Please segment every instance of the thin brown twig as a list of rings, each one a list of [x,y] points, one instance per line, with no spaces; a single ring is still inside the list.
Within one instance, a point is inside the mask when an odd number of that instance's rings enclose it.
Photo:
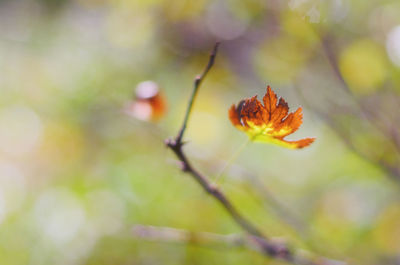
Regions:
[[[208,63],[202,74],[196,77],[194,83],[194,88],[192,94],[190,98],[189,104],[186,111],[184,120],[181,128],[177,137],[176,138],[176,142],[182,142],[183,135],[186,129],[188,121],[193,105],[195,99],[199,88],[202,82],[206,76],[207,74],[214,64],[220,42],[216,42],[212,51],[210,55]]]
[[[202,82],[213,65],[218,51],[219,43],[216,43],[210,55],[208,63],[202,74],[196,77],[194,83],[194,87],[185,116],[183,123],[177,136],[173,139],[167,139],[165,142],[166,146],[172,150],[180,161],[182,167],[182,171],[187,173],[192,176],[197,183],[210,195],[216,199],[239,226],[251,236],[254,243],[261,249],[262,253],[271,257],[284,260],[295,264],[320,265],[333,264],[331,263],[325,263],[320,260],[316,261],[311,259],[297,260],[290,249],[285,244],[277,244],[273,242],[267,237],[254,225],[237,210],[231,202],[219,188],[212,184],[208,178],[193,167],[182,149],[184,144],[182,141],[183,135],[186,129],[195,98]]]

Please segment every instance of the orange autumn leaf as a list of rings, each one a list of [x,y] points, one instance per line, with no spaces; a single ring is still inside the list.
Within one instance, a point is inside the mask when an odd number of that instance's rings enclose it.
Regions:
[[[302,123],[302,109],[300,106],[295,112],[289,113],[289,106],[282,97],[278,99],[276,94],[272,90],[270,86],[267,86],[267,92],[263,98],[263,105],[257,98],[257,96],[240,101],[237,106],[233,105],[232,106],[229,111],[229,117],[233,125],[240,130],[244,131],[249,136],[251,140],[256,141],[273,143],[288,148],[296,149],[303,148],[310,145],[316,138],[306,138],[295,141],[290,141],[283,139],[287,136],[298,130]]]

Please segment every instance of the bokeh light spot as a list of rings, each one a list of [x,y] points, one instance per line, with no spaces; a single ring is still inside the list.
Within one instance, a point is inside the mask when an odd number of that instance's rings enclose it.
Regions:
[[[26,182],[25,177],[21,169],[15,165],[11,163],[4,161],[0,161],[0,191],[3,200],[1,206],[5,207],[5,211],[8,213],[12,211],[17,210],[21,207],[25,197],[26,187]]]
[[[121,198],[120,199],[117,195],[110,191],[104,190],[98,190],[90,192],[87,196],[88,208],[88,213],[90,222],[92,226],[99,234],[103,234],[108,235],[118,232],[123,227],[125,214],[125,205]]]
[[[398,25],[390,31],[387,37],[386,46],[387,52],[391,61],[397,66],[400,67],[400,25]]]
[[[84,226],[86,219],[86,214],[79,201],[73,193],[65,189],[56,189],[52,190],[49,190],[42,194],[35,202],[34,212],[37,226],[50,239],[54,242],[60,244],[67,243],[77,236],[80,230]]]
[[[77,127],[73,124],[66,122],[51,122],[46,125],[44,135],[44,139],[39,151],[42,158],[45,164],[49,166],[57,166],[61,164],[65,166],[67,162],[72,163],[75,161],[79,160],[82,156],[85,149],[85,139],[81,129]]]
[[[246,31],[248,23],[243,19],[241,19],[223,5],[217,2],[213,4],[208,8],[207,17],[207,26],[210,32],[219,38],[225,40],[231,40],[237,38],[242,35]]]
[[[32,151],[38,144],[42,135],[42,123],[38,115],[30,108],[22,106],[9,106],[0,111],[0,150],[8,154],[15,156],[23,155]]]
[[[285,36],[267,40],[254,55],[254,60],[260,75],[267,78],[272,83],[288,83],[296,76],[301,69],[309,53],[308,49],[297,40],[293,38]]]
[[[387,253],[397,254],[400,250],[400,225],[399,227],[400,219],[400,209],[399,205],[394,205],[387,208],[380,217],[378,221],[377,226],[374,231],[374,236],[375,240],[374,240],[380,249]]]
[[[377,44],[369,40],[359,40],[348,46],[341,54],[339,60],[339,66],[345,80],[354,93],[359,94],[369,94],[379,89],[379,88],[386,79],[388,67],[384,50]]]

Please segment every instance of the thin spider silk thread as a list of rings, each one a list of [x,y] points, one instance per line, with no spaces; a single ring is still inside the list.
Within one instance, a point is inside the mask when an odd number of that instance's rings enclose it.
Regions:
[[[225,179],[221,177],[223,176],[223,175],[226,171],[239,156],[243,151],[248,144],[250,143],[251,139],[249,136],[239,147],[235,152],[229,159],[223,167],[215,178],[214,181],[215,184],[221,184],[221,182]]]

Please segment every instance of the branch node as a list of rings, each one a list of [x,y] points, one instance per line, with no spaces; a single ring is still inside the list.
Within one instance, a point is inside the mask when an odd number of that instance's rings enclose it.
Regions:
[[[164,143],[165,145],[175,151],[180,151],[183,145],[184,145],[188,142],[183,142],[179,139],[178,138],[174,139],[169,138],[164,141]]]
[[[214,183],[210,183],[208,187],[208,192],[211,194],[215,194],[219,193],[219,189],[218,188]]]
[[[190,169],[188,165],[187,164],[187,163],[182,162],[181,165],[181,169],[182,171],[188,173],[186,172],[190,172]]]
[[[170,138],[166,139],[165,139],[164,143],[166,146],[167,147],[172,148],[174,145],[174,140]]]

